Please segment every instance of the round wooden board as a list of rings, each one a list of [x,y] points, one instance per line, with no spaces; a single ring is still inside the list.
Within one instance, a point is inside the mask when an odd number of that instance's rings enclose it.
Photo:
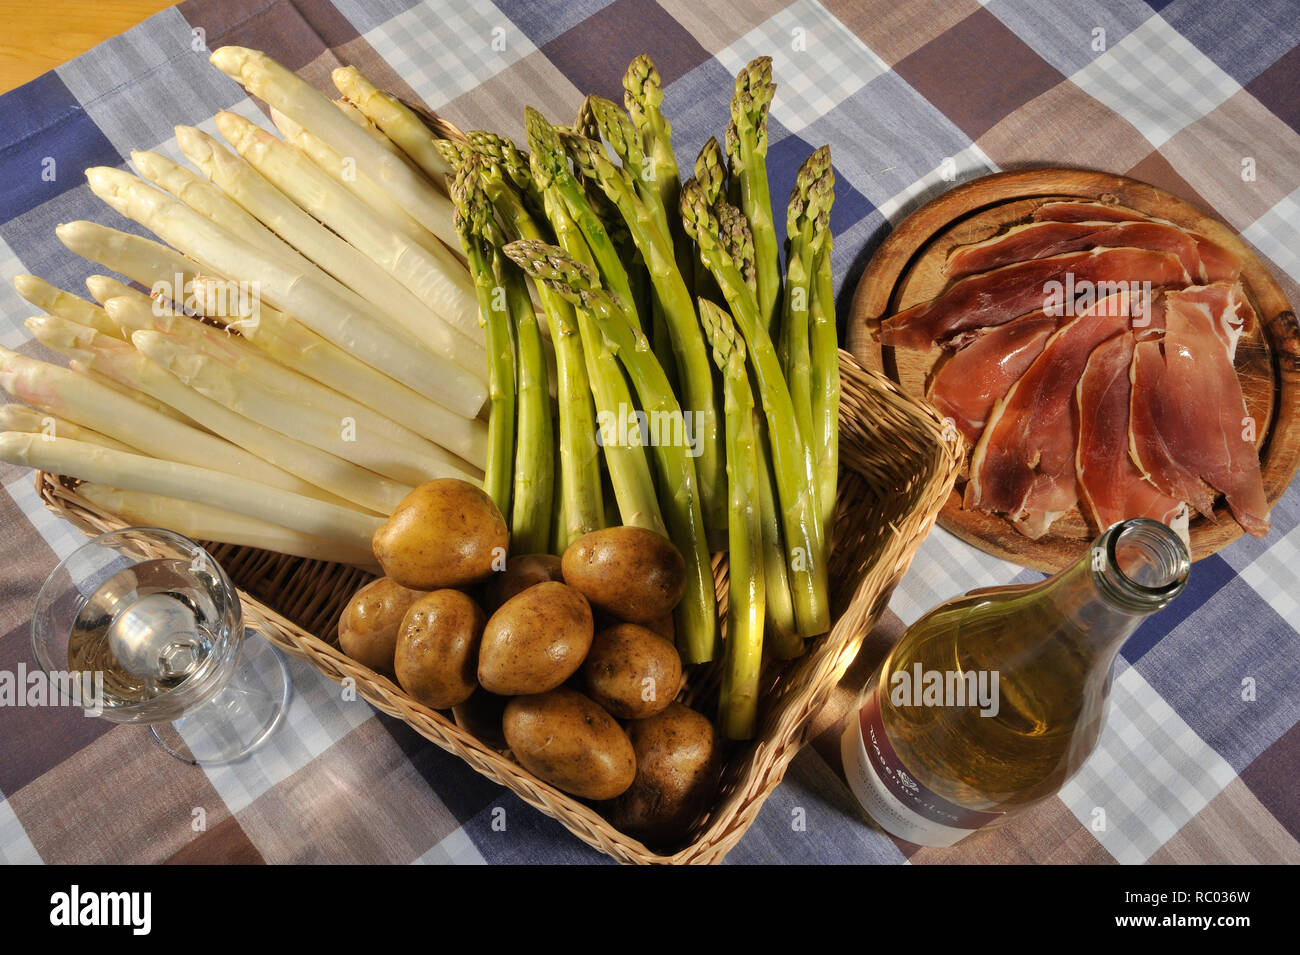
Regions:
[[[941,270],[952,247],[988,238],[1012,224],[1024,222],[1038,205],[1054,199],[1080,199],[1118,203],[1195,231],[1236,252],[1245,264],[1240,278],[1260,321],[1238,343],[1235,363],[1249,413],[1256,421],[1264,488],[1270,506],[1277,501],[1300,468],[1300,328],[1290,304],[1270,273],[1229,228],[1192,205],[1156,187],[1124,177],[1094,171],[1046,168],[990,175],[956,187],[911,214],[884,241],[867,266],[855,292],[848,324],[848,348],[865,367],[885,373],[912,396],[924,399],[928,378],[943,350],[936,347],[925,353],[881,346],[878,325],[884,317],[939,294],[948,282]],[[1046,535],[1034,541],[1020,534],[1002,517],[961,509],[964,475],[940,512],[939,525],[988,553],[1029,568],[1053,573],[1077,560],[1097,533],[1077,507],[1058,518]],[[1193,559],[1205,558],[1239,537],[1243,532],[1220,498],[1214,509],[1215,522],[1197,515],[1190,525]]]

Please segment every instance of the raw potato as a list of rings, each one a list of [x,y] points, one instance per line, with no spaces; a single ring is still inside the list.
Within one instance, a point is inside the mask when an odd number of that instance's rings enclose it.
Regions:
[[[615,827],[652,845],[669,845],[681,841],[688,833],[691,825],[711,802],[717,787],[721,765],[720,741],[709,719],[680,703],[674,702],[653,717],[628,724],[627,731],[635,753],[637,768],[635,781],[621,796],[606,808],[606,816]]]
[[[591,645],[594,634],[591,608],[581,593],[563,583],[548,581],[529,588],[502,605],[489,619],[484,632],[478,663],[478,681],[490,692],[508,696],[542,693],[558,687],[578,670]]]
[[[421,591],[409,589],[386,577],[381,577],[362,587],[353,597],[341,615],[338,628],[340,649],[351,658],[371,669],[391,678],[395,676],[394,659],[400,625],[409,607],[422,595]]]
[[[374,553],[386,575],[404,586],[425,591],[469,586],[484,581],[503,564],[509,541],[507,525],[492,499],[476,485],[456,479],[437,479],[418,486],[400,502],[388,519],[375,533],[372,542]]]
[[[636,764],[632,742],[616,721],[598,705],[582,694],[565,687],[542,694],[518,697],[507,703],[503,723],[505,737],[517,761],[537,777],[572,795],[593,800],[612,799],[625,791],[636,777]]]
[[[493,576],[486,586],[487,603],[495,610],[527,588],[546,581],[563,581],[560,557],[548,554],[535,554],[510,557],[503,572]]]
[[[674,645],[652,631],[636,624],[624,623],[601,631],[595,637],[583,665],[589,696],[617,718],[624,719],[642,719],[664,710],[679,692],[682,676],[681,659]]]
[[[667,538],[647,529],[623,526],[595,531],[580,537],[567,548],[562,558],[562,568],[565,581],[582,592],[593,605],[609,612],[621,620],[637,623],[647,623],[670,613],[680,601],[685,591],[685,566],[681,554]]]
[[[395,668],[399,684],[417,701],[433,709],[446,709],[466,701],[478,687],[475,677],[479,645],[485,624],[485,614],[472,599],[460,591],[444,589],[425,595],[411,605],[403,619],[399,632],[395,654]]]

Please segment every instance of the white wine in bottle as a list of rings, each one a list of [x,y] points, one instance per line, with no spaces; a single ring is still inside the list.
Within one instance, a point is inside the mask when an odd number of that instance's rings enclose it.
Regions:
[[[909,628],[868,682],[846,727],[841,746],[847,781],[871,818],[890,834],[920,845],[948,846],[981,829],[997,825],[1059,791],[1093,751],[1104,722],[1114,660],[1121,646],[1146,616],[1166,606],[1184,588],[1191,562],[1185,544],[1170,528],[1153,520],[1137,519],[1118,523],[1104,532],[1077,564],[1039,584],[979,590],[939,605]]]

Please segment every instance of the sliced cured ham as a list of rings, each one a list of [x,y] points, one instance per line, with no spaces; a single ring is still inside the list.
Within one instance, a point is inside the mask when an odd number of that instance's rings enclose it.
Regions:
[[[972,456],[971,473],[965,492],[964,507],[1005,514],[1021,534],[1037,539],[1057,517],[1078,502],[1075,458],[1078,429],[1075,407],[1075,390],[1093,349],[1106,340],[1129,331],[1126,325],[1096,313],[1128,314],[1134,297],[1122,291],[1067,322],[1047,340],[1042,351],[1002,400],[997,402]]]
[[[1130,382],[1129,378],[1136,338],[1132,332],[1117,335],[1096,346],[1089,356],[1075,391],[1076,412],[1079,429],[1075,462],[1080,504],[1086,516],[1099,531],[1123,519],[1144,517],[1170,524],[1186,512],[1185,504],[1158,489],[1143,476],[1129,454]]]
[[[1165,334],[1162,340],[1137,343],[1130,372],[1130,454],[1147,479],[1169,496],[1185,500],[1212,521],[1215,492],[1223,494],[1234,517],[1249,534],[1262,537],[1269,531],[1268,508],[1254,440],[1256,427],[1248,414],[1238,379],[1219,330],[1233,320],[1207,307],[1205,289],[1169,292],[1165,297]],[[1237,303],[1230,294],[1223,299],[1223,308],[1236,313]]]
[[[976,444],[995,405],[1030,366],[1042,351],[1049,336],[1057,330],[1062,320],[1045,314],[1040,310],[997,327],[973,332],[973,340],[949,357],[941,364],[932,381],[929,396],[942,415],[951,418],[972,447]]]
[[[1124,247],[1167,252],[1177,255],[1188,274],[1201,283],[1235,280],[1240,271],[1241,261],[1226,249],[1169,223],[1148,220],[1111,222],[1093,221],[1036,221],[1014,227],[1003,233],[981,242],[956,247],[948,256],[944,272],[953,280],[1013,263],[1076,251],[1104,247]]]
[[[1076,200],[1046,202],[1034,210],[1032,217],[1035,221],[1077,222],[1084,221],[1138,221],[1147,220],[1151,218],[1136,210],[1117,204]]]
[[[1063,315],[1077,314],[1076,299],[1085,298],[1089,306],[1125,286],[1186,286],[1191,279],[1176,255],[1169,253],[1127,248],[1112,248],[1062,254],[1018,263],[959,279],[937,298],[904,310],[881,323],[882,344],[924,350],[936,342],[943,342],[964,331],[999,325],[1043,307],[1054,298],[1063,308]]]

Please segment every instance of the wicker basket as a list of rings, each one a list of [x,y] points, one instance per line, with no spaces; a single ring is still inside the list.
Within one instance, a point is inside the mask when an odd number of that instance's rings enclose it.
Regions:
[[[358,693],[377,708],[410,724],[416,731],[562,823],[585,842],[620,861],[632,863],[717,863],[742,836],[806,739],[808,727],[879,616],[951,488],[960,462],[954,448],[943,439],[942,423],[933,410],[906,397],[887,378],[864,370],[848,352],[840,351],[842,383],[839,497],[831,568],[833,630],[812,643],[803,656],[763,675],[767,686],[758,738],[729,748],[721,786],[713,807],[696,827],[692,841],[670,854],[659,854],[613,828],[592,807],[534,778],[506,754],[486,747],[444,715],[412,701],[398,686],[344,656],[337,646],[336,623],[349,598],[371,577],[353,568],[223,544],[208,548],[238,586],[246,608],[264,619],[269,637],[286,652],[310,662],[332,680],[354,679]],[[75,480],[38,471],[37,488],[48,507],[91,536],[125,525],[78,495]],[[718,665],[691,667],[683,697],[706,708],[716,693]],[[720,602],[725,608],[726,560],[720,555],[713,560]]]

